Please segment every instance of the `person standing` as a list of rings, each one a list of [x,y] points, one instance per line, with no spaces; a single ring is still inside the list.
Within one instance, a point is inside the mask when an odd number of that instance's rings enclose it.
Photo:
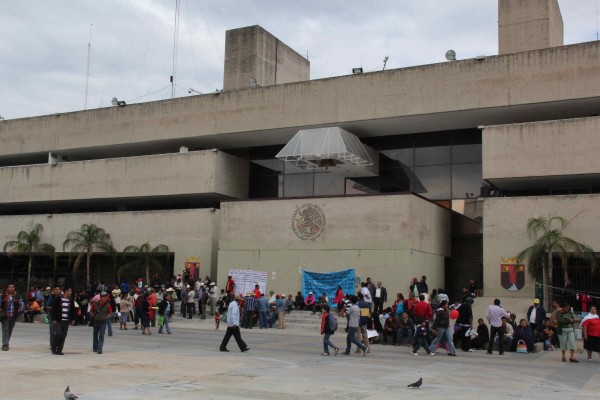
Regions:
[[[123,294],[120,303],[120,330],[128,330],[127,325],[127,323],[129,319],[129,313],[132,308],[132,304],[129,298],[129,296],[126,292],[126,294]]]
[[[278,329],[285,329],[285,305],[286,301],[285,299],[285,295],[282,294],[280,297],[278,294],[275,304],[278,320]]]
[[[378,313],[382,313],[384,304],[387,302],[387,292],[386,288],[382,286],[382,282],[378,280],[374,293],[374,302],[375,306],[374,311]]]
[[[435,355],[436,349],[439,342],[443,340],[447,343],[448,348],[447,352],[448,356],[456,356],[456,351],[453,342],[452,334],[450,328],[450,318],[448,308],[448,303],[444,300],[439,305],[439,307],[436,312],[434,323],[434,329],[437,333],[436,337],[432,342],[429,348],[432,355]]]
[[[330,356],[329,347],[334,348],[334,355],[337,356],[339,352],[339,348],[332,342],[330,340],[331,335],[333,335],[335,331],[332,326],[332,322],[333,316],[330,312],[330,307],[327,305],[323,307],[321,326],[321,335],[324,335],[323,341],[323,345],[324,351],[321,356]]]
[[[239,306],[233,295],[229,295],[227,299],[228,306],[227,315],[227,329],[224,337],[221,343],[220,347],[220,351],[224,352],[228,352],[227,345],[232,335],[233,335],[235,340],[239,347],[241,352],[245,352],[249,350],[248,346],[246,344],[241,337],[240,328],[239,326],[240,322],[240,315]]]
[[[568,302],[559,302],[560,308],[554,312],[557,325],[558,334],[561,353],[562,351],[562,362],[566,362],[565,354],[567,349],[570,351],[570,357],[569,361],[574,363],[578,362],[574,354],[576,347],[574,327],[575,316]]]
[[[209,286],[210,287],[209,292],[209,301],[208,299],[210,310],[210,314],[208,315],[213,316],[215,313],[215,307],[219,297],[219,290],[215,283],[216,282],[211,282]]]
[[[490,324],[490,337],[488,347],[487,354],[492,354],[493,347],[496,335],[498,335],[499,351],[499,355],[504,355],[504,338],[505,332],[502,321],[503,317],[507,319],[510,318],[510,314],[501,307],[500,306],[500,300],[495,298],[494,304],[489,306],[486,312],[486,317]]]
[[[2,327],[2,351],[9,351],[9,342],[14,328],[15,322],[20,310],[21,301],[15,290],[15,287],[13,283],[9,283],[4,294],[0,298],[0,319]]]
[[[187,294],[186,301],[186,309],[187,319],[192,319],[193,313],[194,313],[195,297],[195,292],[191,288]]]
[[[108,318],[110,318],[113,312],[109,302],[109,295],[105,292],[101,292],[99,301],[95,302],[91,307],[90,316],[93,322],[93,351],[101,355],[103,352],[104,337]]]
[[[458,346],[458,342],[460,341],[462,351],[467,352],[472,351],[471,344],[471,336],[466,334],[470,328],[472,330],[473,317],[472,308],[473,300],[471,297],[467,297],[463,303],[457,308],[459,315],[456,320],[456,324],[460,328],[455,329],[454,338],[454,347]]]
[[[71,288],[66,288],[62,296],[55,300],[52,310],[52,320],[51,324],[55,326],[55,335],[54,346],[52,349],[52,354],[59,355],[64,355],[63,350],[69,327],[70,324],[75,321],[76,315],[74,302]]]
[[[268,309],[269,307],[268,300],[265,296],[263,292],[260,297],[257,301],[258,314],[259,318],[259,323],[260,329],[267,329],[268,327],[268,323],[267,319]]]
[[[227,279],[225,290],[227,294],[233,294],[235,287],[235,283],[232,277],[233,276],[228,276],[228,281]]]
[[[362,285],[361,292],[363,296],[363,301],[367,303],[371,309],[372,304],[372,295],[367,282],[362,282],[361,287]]]
[[[581,323],[582,331],[583,329],[584,348],[587,352],[588,357],[586,361],[591,361],[593,352],[597,352],[600,356],[600,318],[598,317],[597,310],[596,306],[591,305],[589,312],[584,318]]]
[[[546,312],[542,305],[540,304],[540,300],[536,298],[533,302],[533,305],[528,308],[527,315],[527,320],[532,331],[535,335],[537,330],[543,326],[543,322],[546,317]]]
[[[350,302],[350,306],[346,308],[346,314],[348,318],[348,331],[346,340],[347,342],[347,346],[344,355],[350,355],[351,347],[353,343],[360,348],[363,352],[363,358],[367,353],[367,347],[357,339],[357,331],[359,327],[359,321],[361,312],[359,307],[357,305],[357,296],[351,295],[349,298]]]
[[[199,303],[200,309],[199,308],[200,319],[206,320],[206,312],[208,300],[209,299],[208,288],[203,284],[201,284],[200,291],[198,295],[199,299]]]
[[[55,345],[56,325],[52,323],[52,318],[53,304],[57,304],[60,299],[61,295],[61,290],[59,286],[55,287],[53,292],[48,298],[45,306],[47,315],[49,320],[48,323],[49,327],[50,345],[50,350],[54,350],[56,346]]]
[[[254,322],[254,315],[257,309],[258,304],[257,303],[257,299],[253,296],[255,296],[254,292],[248,292],[245,298],[244,303],[244,321],[242,325],[243,328],[252,329]]]

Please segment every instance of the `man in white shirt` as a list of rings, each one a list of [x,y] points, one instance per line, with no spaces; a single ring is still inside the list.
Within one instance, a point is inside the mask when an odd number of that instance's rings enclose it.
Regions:
[[[210,314],[208,315],[213,316],[215,313],[215,307],[219,297],[219,290],[215,283],[213,282],[208,286],[210,287],[209,292],[209,300]]]
[[[371,308],[372,302],[372,298],[371,293],[366,283],[362,283],[361,293],[363,294],[364,300],[369,306],[369,308]]]
[[[228,352],[227,345],[232,335],[233,335],[242,353],[249,350],[245,342],[242,340],[239,327],[240,321],[240,315],[239,306],[233,295],[229,295],[227,299],[228,304],[227,319],[227,328],[226,333],[224,337],[220,346],[220,351],[224,352]]]
[[[188,293],[186,300],[187,316],[188,319],[192,319],[192,317],[195,312],[195,302],[194,300],[196,296],[194,290],[190,290]]]
[[[382,282],[378,280],[375,290],[374,300],[375,306],[374,311],[382,314],[384,305],[387,301],[387,292],[386,288],[382,286]]]
[[[500,300],[495,298],[494,304],[489,306],[486,312],[486,317],[490,324],[490,336],[487,354],[492,354],[493,346],[496,334],[498,335],[499,339],[499,355],[503,355],[504,346],[504,342],[505,328],[503,327],[502,318],[510,319],[510,314],[501,307],[500,306]]]

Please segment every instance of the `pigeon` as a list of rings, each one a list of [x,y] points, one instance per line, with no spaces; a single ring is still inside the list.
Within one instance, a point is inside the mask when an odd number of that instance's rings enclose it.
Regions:
[[[411,384],[407,385],[407,387],[420,388],[423,382],[423,380],[421,377],[419,380]]]
[[[64,392],[64,399],[67,400],[73,400],[78,399],[78,396],[70,392],[70,390],[69,386],[67,386]]]

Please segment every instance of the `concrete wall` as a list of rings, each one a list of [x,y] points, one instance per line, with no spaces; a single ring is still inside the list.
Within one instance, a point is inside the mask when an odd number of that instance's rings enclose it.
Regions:
[[[68,232],[78,230],[83,223],[94,224],[105,229],[111,236],[114,245],[119,252],[129,245],[140,245],[148,241],[151,245],[166,244],[175,255],[174,265],[175,273],[182,272],[186,257],[198,257],[201,263],[201,274],[216,278],[216,271],[215,242],[218,235],[219,210],[212,212],[207,209],[194,210],[151,211],[135,212],[54,214],[50,218],[46,215],[8,216],[0,216],[0,243],[15,239],[17,233],[22,230],[27,230],[36,223],[43,223],[42,241],[53,245],[62,252],[62,245]]]
[[[600,141],[597,137],[600,133],[600,117],[595,117],[585,118],[495,126],[489,126],[484,129],[482,137],[483,159],[483,179],[519,177],[532,177],[600,173]]]
[[[369,275],[374,281],[381,280],[391,294],[400,291],[407,292],[410,279],[414,276],[426,275],[432,287],[444,286],[444,257],[450,256],[450,211],[412,195],[381,196],[303,199],[221,203],[219,253],[219,284],[225,281],[229,269],[250,269],[269,272],[268,288],[280,292],[295,292],[301,289],[301,269],[325,273],[354,267],[363,280]],[[321,235],[314,240],[301,240],[293,232],[291,221],[296,208],[306,203],[316,204],[323,210],[327,224]]]
[[[194,138],[199,141],[217,135],[225,139],[231,133],[243,133],[230,143],[232,148],[260,142],[262,131],[318,125],[339,125],[354,121],[363,121],[408,116],[430,116],[442,113],[548,102],[600,96],[600,43],[594,42],[532,52],[489,57],[482,61],[468,60],[304,82],[228,92],[169,100],[23,119],[2,121],[0,125],[0,156],[77,149]],[[291,136],[283,136],[280,143],[285,142]]]
[[[543,216],[547,218],[551,213],[570,219],[581,212],[583,213],[571,222],[565,232],[567,236],[587,244],[597,251],[600,249],[600,237],[597,233],[600,222],[600,195],[571,195],[561,196],[486,198],[484,205],[483,233],[484,246],[483,250],[484,258],[484,292],[487,297],[532,297],[534,293],[534,279],[526,273],[525,288],[515,292],[509,292],[500,285],[500,269],[501,260],[515,257],[519,252],[533,243],[527,236],[526,227],[528,219]]]
[[[60,163],[56,165],[38,165],[0,168],[0,203],[38,202],[83,199],[91,199],[178,195],[187,194],[218,194],[238,198],[248,198],[248,162],[223,152],[202,151],[148,156],[108,159]]]
[[[506,54],[559,46],[563,46],[563,23],[562,18],[557,0],[498,0],[499,54]]]
[[[264,86],[309,80],[309,62],[274,36],[258,25],[226,31],[225,57],[224,90],[242,89],[250,87],[250,79],[255,79],[260,86]]]

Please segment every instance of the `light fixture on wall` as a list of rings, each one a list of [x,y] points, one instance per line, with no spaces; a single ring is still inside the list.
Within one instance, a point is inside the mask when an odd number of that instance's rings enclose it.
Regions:
[[[111,102],[113,106],[123,107],[126,106],[126,102],[124,101],[120,101],[115,97],[114,97]]]

